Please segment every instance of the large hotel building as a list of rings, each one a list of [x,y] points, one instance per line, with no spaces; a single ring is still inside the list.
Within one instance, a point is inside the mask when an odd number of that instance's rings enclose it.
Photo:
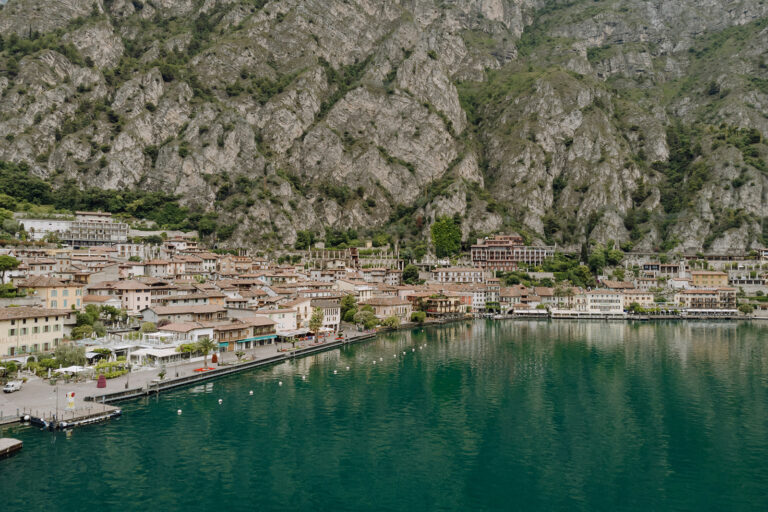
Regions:
[[[492,271],[511,271],[516,269],[519,263],[524,263],[537,265],[542,263],[545,259],[550,258],[554,255],[555,250],[554,246],[525,246],[522,238],[518,235],[498,235],[480,239],[471,248],[471,257],[475,266]]]

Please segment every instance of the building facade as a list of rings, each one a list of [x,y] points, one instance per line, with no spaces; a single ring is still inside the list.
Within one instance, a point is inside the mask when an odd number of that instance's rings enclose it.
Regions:
[[[498,235],[477,240],[477,244],[471,246],[471,256],[473,264],[486,270],[497,271],[511,271],[516,269],[519,263],[539,265],[545,260],[552,257],[556,249],[552,246],[525,246],[522,237],[516,235]]]
[[[52,351],[61,344],[63,340],[69,333],[75,321],[74,317],[75,313],[71,310],[42,308],[36,307],[16,307],[0,309],[0,356],[15,356],[25,354],[34,354]]]
[[[692,285],[695,287],[711,287],[728,286],[728,274],[724,272],[714,271],[705,271],[692,271],[691,274]]]
[[[433,270],[433,279],[440,283],[480,283],[484,282],[485,276],[485,271],[480,268],[445,267],[444,267],[442,268],[437,268]]]

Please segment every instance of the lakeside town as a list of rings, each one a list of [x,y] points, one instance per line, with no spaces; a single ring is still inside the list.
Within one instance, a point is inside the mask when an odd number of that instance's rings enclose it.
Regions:
[[[3,282],[0,315],[0,379],[79,380],[118,380],[127,390],[131,372],[153,370],[142,379],[134,376],[134,385],[162,380],[170,367],[188,365],[188,373],[211,370],[209,359],[218,365],[293,352],[377,330],[471,318],[548,318],[603,319],[768,318],[767,285],[768,249],[741,255],[670,255],[624,253],[609,246],[595,249],[600,266],[557,251],[557,247],[528,245],[516,234],[480,238],[466,253],[454,259],[426,256],[420,261],[405,261],[388,245],[326,249],[321,242],[306,250],[288,250],[274,259],[241,251],[215,251],[201,245],[195,233],[157,233],[137,241],[126,225],[104,212],[78,212],[73,220],[23,219],[30,241],[0,248],[0,270]]]

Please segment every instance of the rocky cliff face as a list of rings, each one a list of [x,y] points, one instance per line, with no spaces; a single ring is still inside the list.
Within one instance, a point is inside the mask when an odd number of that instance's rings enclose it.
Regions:
[[[766,243],[768,168],[763,134],[768,133],[768,67],[763,56],[768,48],[768,4],[755,0],[732,1],[356,0],[10,0],[0,12],[0,67],[0,160],[27,162],[34,173],[60,185],[71,179],[84,186],[156,189],[179,194],[190,208],[218,213],[219,242],[267,247],[295,241],[297,231],[353,228],[368,234],[383,232],[405,243],[422,239],[435,215],[460,217],[465,236],[514,230],[575,250],[587,240],[612,240],[640,250],[748,249]]]

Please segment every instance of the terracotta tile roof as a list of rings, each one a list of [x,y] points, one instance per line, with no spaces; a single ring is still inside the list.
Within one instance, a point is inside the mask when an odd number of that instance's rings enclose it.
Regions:
[[[5,320],[31,318],[37,317],[69,315],[75,313],[71,310],[67,309],[51,309],[28,306],[22,307],[8,307],[0,309],[0,320]]]
[[[20,288],[47,288],[71,286],[76,286],[74,285],[67,284],[58,279],[47,276],[32,276],[25,279],[20,280],[15,284]]]
[[[215,305],[181,305],[177,306],[152,306],[146,309],[151,309],[155,314],[160,315],[184,314],[189,313],[195,314],[208,313],[224,312],[227,310],[223,306]]]
[[[407,300],[394,297],[386,297],[384,298],[375,298],[368,300],[360,302],[360,304],[364,305],[379,306],[387,306],[408,305],[411,303]]]

